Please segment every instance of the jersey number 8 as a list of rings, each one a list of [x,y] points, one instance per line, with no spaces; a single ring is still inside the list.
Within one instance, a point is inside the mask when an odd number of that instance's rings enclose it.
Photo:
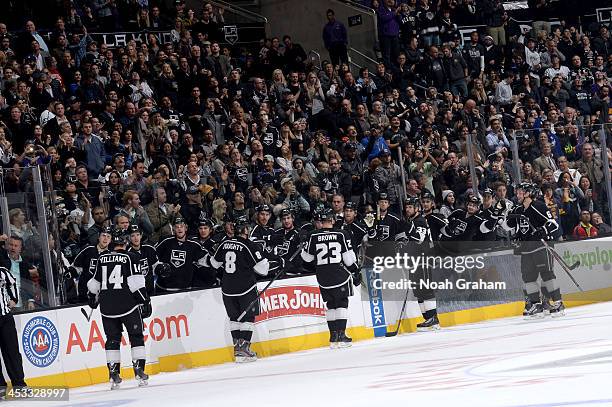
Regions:
[[[226,272],[230,274],[235,272],[236,270],[236,254],[237,253],[228,251],[225,255],[225,268]]]
[[[316,244],[315,248],[317,253],[317,265],[337,264],[341,262],[341,247],[340,243],[336,242],[330,242],[328,243],[320,243]]]
[[[107,266],[101,266],[102,276],[102,290],[107,289],[107,275],[108,277],[108,283],[113,284],[113,289],[121,289],[123,280],[121,270],[121,265],[115,265],[112,270],[110,276],[108,276],[108,271]]]

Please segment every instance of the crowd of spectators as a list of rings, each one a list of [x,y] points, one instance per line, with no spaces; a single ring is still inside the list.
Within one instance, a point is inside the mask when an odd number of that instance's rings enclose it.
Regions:
[[[314,206],[337,197],[357,203],[360,211],[375,204],[378,194],[387,192],[392,210],[401,213],[400,199],[431,191],[440,211],[445,214],[462,205],[469,195],[491,189],[494,200],[512,200],[517,174],[513,167],[511,142],[517,139],[521,178],[541,185],[543,199],[561,226],[560,239],[583,238],[610,233],[602,153],[611,155],[609,147],[601,144],[601,132],[612,111],[609,80],[612,76],[612,38],[607,25],[582,27],[568,20],[552,26],[538,10],[531,32],[523,33],[497,0],[451,0],[373,1],[368,4],[378,11],[380,48],[383,57],[372,73],[365,67],[355,71],[347,61],[347,29],[329,9],[321,40],[330,53],[319,69],[290,35],[262,40],[258,49],[250,51],[220,44],[225,11],[205,3],[199,16],[179,0],[168,9],[154,0],[82,0],[68,3],[48,37],[37,31],[36,21],[27,21],[20,32],[10,31],[0,22],[0,163],[4,169],[4,188],[7,193],[25,191],[28,167],[49,163],[57,201],[62,252],[70,260],[86,244],[95,244],[102,228],[107,224],[138,223],[150,245],[172,234],[172,220],[180,214],[194,233],[202,216],[211,219],[217,228],[238,215],[253,215],[256,205],[272,204],[276,216],[283,208],[291,208],[299,222],[307,221]],[[91,38],[92,31],[171,29],[171,42],[151,33],[145,42],[129,41],[126,46],[112,48]],[[7,258],[17,258],[37,231],[18,213],[11,215],[11,237],[7,239]],[[474,31],[463,44],[456,22],[479,21],[488,27],[482,32]],[[473,186],[468,171],[467,136],[471,136],[478,186]],[[39,277],[35,268],[25,267],[21,275]],[[533,8],[549,7],[541,0]]]

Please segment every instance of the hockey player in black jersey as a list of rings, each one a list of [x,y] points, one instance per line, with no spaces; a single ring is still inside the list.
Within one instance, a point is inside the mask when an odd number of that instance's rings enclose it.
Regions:
[[[220,275],[210,264],[209,258],[213,255],[219,242],[214,239],[215,234],[213,221],[205,217],[200,217],[198,228],[198,234],[193,240],[200,244],[205,254],[204,258],[196,264],[196,270],[193,275],[192,286],[194,288],[208,288],[218,286],[220,281]]]
[[[467,200],[466,209],[455,209],[447,218],[448,223],[441,231],[441,240],[445,241],[468,242],[472,242],[477,233],[488,233],[495,229],[497,224],[498,216],[485,219],[480,216],[480,200],[477,196],[471,195]]]
[[[242,320],[237,320],[241,314],[258,295],[255,276],[253,272],[263,276],[269,275],[269,263],[259,249],[259,245],[248,239],[250,226],[248,222],[242,221],[235,224],[235,236],[222,242],[218,247],[215,253],[210,259],[211,265],[217,269],[221,268],[223,272],[221,287],[224,305],[230,321],[230,330],[234,345],[234,353],[236,362],[247,362],[257,360],[257,355],[250,348],[255,318],[259,313],[259,302],[255,302],[245,315]]]
[[[474,241],[478,241],[480,242],[487,241],[491,242],[496,240],[497,222],[505,209],[505,201],[501,200],[495,203],[493,199],[494,193],[492,189],[486,188],[483,192],[483,201],[478,216],[486,221],[490,221],[489,226],[493,225],[493,228],[484,228],[476,232],[474,236]],[[492,247],[492,245],[482,245],[482,249]]]
[[[427,222],[420,212],[420,200],[416,197],[408,199],[404,205],[404,216],[405,220],[403,224],[406,235],[408,241],[417,244],[420,251],[417,255],[429,256],[434,253],[431,237]],[[425,331],[436,330],[440,328],[437,312],[437,304],[435,294],[433,290],[429,288],[422,288],[418,282],[427,280],[431,277],[430,270],[427,264],[417,267],[411,279],[417,282],[417,286],[413,290],[418,302],[424,321],[417,325],[417,331]]]
[[[81,251],[75,258],[72,264],[68,269],[64,278],[78,278],[77,289],[79,303],[86,303],[88,300],[87,282],[92,278],[95,271],[96,265],[99,255],[107,251],[112,238],[112,227],[104,227],[101,232],[98,238],[98,243],[94,246],[88,246]]]
[[[347,322],[349,298],[353,292],[352,282],[356,285],[361,284],[361,277],[355,254],[352,248],[351,239],[345,231],[333,229],[334,221],[334,214],[329,207],[316,214],[321,223],[321,229],[311,231],[306,238],[305,245],[301,253],[305,266],[315,270],[322,297],[327,306],[326,316],[330,334],[330,347],[334,348],[351,346],[352,339],[347,336],[345,331]]]
[[[271,243],[272,237],[274,233],[274,229],[268,225],[272,214],[272,209],[270,205],[264,204],[255,207],[256,215],[256,221],[255,225],[251,230],[249,238],[252,241],[261,244],[263,252],[271,253],[273,249],[273,245]]]
[[[194,240],[200,244],[208,252],[214,252],[212,246],[214,242],[210,239],[214,236],[214,226],[213,221],[205,217],[200,217],[198,225],[197,237],[195,235]]]
[[[197,266],[205,264],[205,253],[200,244],[193,240],[187,238],[187,226],[183,218],[177,217],[174,222],[174,236],[165,239],[157,244],[156,249],[158,255],[159,261],[167,265],[161,268],[156,283],[156,293],[163,293],[174,292],[191,288],[193,279],[194,273],[200,271]]]
[[[300,250],[300,234],[298,229],[295,225],[295,220],[293,212],[288,209],[283,209],[279,215],[281,222],[281,228],[277,229],[272,237],[272,243],[275,247],[276,255],[284,259],[288,274],[299,274],[302,266],[300,256],[295,254]]]
[[[145,278],[140,269],[140,258],[136,253],[126,251],[129,235],[127,231],[116,229],[113,233],[112,242],[114,247],[109,251],[101,254],[98,259],[94,275],[87,283],[89,301],[91,308],[96,308],[99,303],[106,340],[105,344],[107,364],[112,389],[117,388],[122,381],[120,374],[120,353],[121,337],[124,325],[128,333],[135,376],[141,386],[147,384],[148,376],[144,371],[145,367],[145,349],[143,331],[143,319],[151,316],[152,310],[149,298],[146,291]]]
[[[348,201],[344,206],[344,217],[341,221],[336,220],[336,228],[342,230],[346,231],[350,234],[353,249],[357,256],[360,254],[362,245],[367,238],[369,228],[365,223],[357,218],[357,206],[353,201]]]
[[[444,215],[434,212],[435,206],[434,196],[428,192],[424,192],[420,197],[422,212],[421,214],[425,219],[427,223],[428,231],[433,242],[439,241],[443,229],[448,223]]]
[[[554,317],[564,315],[564,306],[554,272],[552,262],[548,252],[541,239],[549,241],[553,239],[559,228],[557,223],[543,201],[538,199],[540,192],[538,186],[524,181],[515,188],[518,204],[510,211],[502,225],[505,229],[510,231],[520,243],[515,249],[515,254],[521,255],[521,274],[525,286],[526,300],[525,309],[523,315],[528,318],[538,318],[544,316],[544,305],[540,297],[540,288],[537,281],[539,276],[542,282],[542,290],[552,299],[553,303],[547,305],[550,315]]]
[[[163,263],[160,263],[156,251],[154,247],[146,244],[141,244],[142,237],[142,233],[138,225],[132,225],[128,228],[129,234],[129,243],[128,252],[133,252],[139,255],[140,259],[140,267],[141,273],[145,276],[146,290],[149,296],[153,295],[155,290],[154,271]]]
[[[378,199],[378,205],[379,213],[377,216],[375,227],[375,233],[372,234],[371,238],[376,241],[396,241],[405,240],[406,236],[401,226],[401,220],[395,215],[389,212],[390,202],[386,193],[380,193]]]
[[[311,214],[311,221],[303,223],[300,227],[299,233],[300,237],[300,241],[304,241],[306,236],[312,231],[316,229],[320,229],[322,223],[318,220],[318,214],[326,207],[324,203],[320,202],[312,207]]]

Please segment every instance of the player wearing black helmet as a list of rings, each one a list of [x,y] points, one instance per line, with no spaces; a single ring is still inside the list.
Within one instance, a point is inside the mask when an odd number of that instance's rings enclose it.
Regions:
[[[146,289],[149,296],[153,295],[155,286],[154,277],[154,270],[161,265],[158,258],[157,253],[154,247],[146,244],[142,244],[142,233],[138,225],[131,225],[128,229],[129,233],[129,245],[127,251],[137,253],[140,257],[140,268],[142,273],[145,277]]]
[[[502,223],[503,227],[510,232],[520,243],[515,249],[515,254],[521,255],[521,272],[523,281],[525,285],[526,300],[525,309],[523,315],[528,318],[536,318],[544,316],[544,305],[540,295],[540,288],[537,281],[541,278],[543,291],[552,299],[553,304],[546,304],[552,317],[564,315],[564,308],[559,287],[556,280],[551,260],[547,251],[540,239],[553,240],[558,231],[559,227],[545,203],[539,199],[540,191],[536,184],[524,182],[515,188],[518,203],[510,212]]]
[[[174,292],[185,289],[190,289],[192,285],[194,273],[198,271],[197,267],[205,265],[205,252],[199,243],[187,238],[188,227],[183,218],[177,216],[173,223],[174,236],[165,239],[157,244],[156,249],[160,261],[166,265],[161,267],[156,283],[156,291],[160,293],[165,292]]]
[[[492,219],[488,220],[483,218],[479,215],[480,211],[480,198],[474,195],[470,195],[466,201],[466,209],[455,209],[448,217],[448,223],[441,231],[441,240],[447,241],[468,242],[473,241],[475,236],[478,232],[487,233],[493,230],[497,224],[497,219]]]
[[[113,229],[107,226],[103,228],[98,237],[98,243],[92,246],[88,246],[82,250],[75,258],[65,274],[65,279],[74,278],[78,278],[77,289],[78,303],[87,303],[87,283],[93,276],[96,266],[98,258],[101,254],[107,251],[111,242]]]
[[[320,229],[321,225],[319,217],[319,213],[327,206],[323,203],[320,202],[313,206],[311,213],[311,221],[304,223],[300,226],[300,240],[303,242],[308,233],[316,229]]]
[[[147,385],[148,375],[144,372],[145,364],[145,350],[142,319],[150,317],[152,312],[149,298],[146,291],[145,277],[142,273],[140,266],[140,257],[135,253],[126,251],[129,239],[129,232],[118,228],[113,231],[112,240],[113,248],[100,255],[97,262],[94,275],[87,283],[89,301],[91,308],[96,308],[99,303],[106,340],[105,344],[107,364],[112,389],[117,388],[122,381],[120,374],[120,349],[122,332],[124,325],[128,333],[131,349],[134,374],[140,385]]]
[[[259,249],[259,245],[249,240],[250,225],[246,219],[239,219],[234,226],[236,235],[220,243],[214,254],[210,259],[210,263],[214,268],[222,270],[221,288],[223,296],[223,300],[230,322],[230,329],[234,345],[234,353],[236,362],[244,362],[257,360],[257,356],[250,348],[255,318],[259,311],[259,302],[255,302],[241,321],[237,319],[241,314],[258,295],[255,276],[253,272],[263,276],[269,275],[269,263]]]
[[[315,270],[322,297],[327,306],[326,316],[330,333],[330,344],[332,348],[350,346],[352,341],[345,333],[348,316],[348,308],[349,298],[353,293],[352,280],[357,286],[362,281],[355,254],[353,250],[350,236],[344,231],[333,229],[334,221],[334,215],[331,208],[324,208],[316,214],[322,225],[321,229],[310,232],[306,238],[304,247],[301,253],[302,258],[306,267]]]

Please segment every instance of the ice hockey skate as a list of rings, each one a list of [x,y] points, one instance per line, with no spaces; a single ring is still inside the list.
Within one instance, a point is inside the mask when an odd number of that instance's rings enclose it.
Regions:
[[[430,331],[439,330],[440,326],[439,321],[437,315],[434,315],[434,316],[428,319],[421,323],[417,324],[417,331],[420,332],[426,332]]]
[[[122,379],[120,376],[120,364],[118,363],[110,363],[112,364],[108,364],[109,372],[109,381],[111,385],[111,390],[115,390],[119,388],[121,383],[122,383]]]
[[[235,359],[236,363],[244,363],[253,362],[257,360],[257,354],[250,349],[250,342],[243,339],[239,339],[237,343],[237,348],[235,348]]]
[[[336,344],[337,348],[344,348],[351,347],[352,345],[352,338],[346,336],[344,329],[340,331],[337,331],[337,340]]]
[[[542,303],[538,302],[539,303],[531,303],[527,302],[523,314],[525,320],[531,320],[540,319],[545,317],[544,310]]]
[[[558,300],[551,303],[550,306],[549,313],[551,317],[556,318],[560,317],[565,315],[565,307],[562,301]]]
[[[135,377],[137,381],[139,387],[147,386],[149,377],[144,371],[145,364],[145,360],[142,359],[140,360],[133,361],[133,366]]]

